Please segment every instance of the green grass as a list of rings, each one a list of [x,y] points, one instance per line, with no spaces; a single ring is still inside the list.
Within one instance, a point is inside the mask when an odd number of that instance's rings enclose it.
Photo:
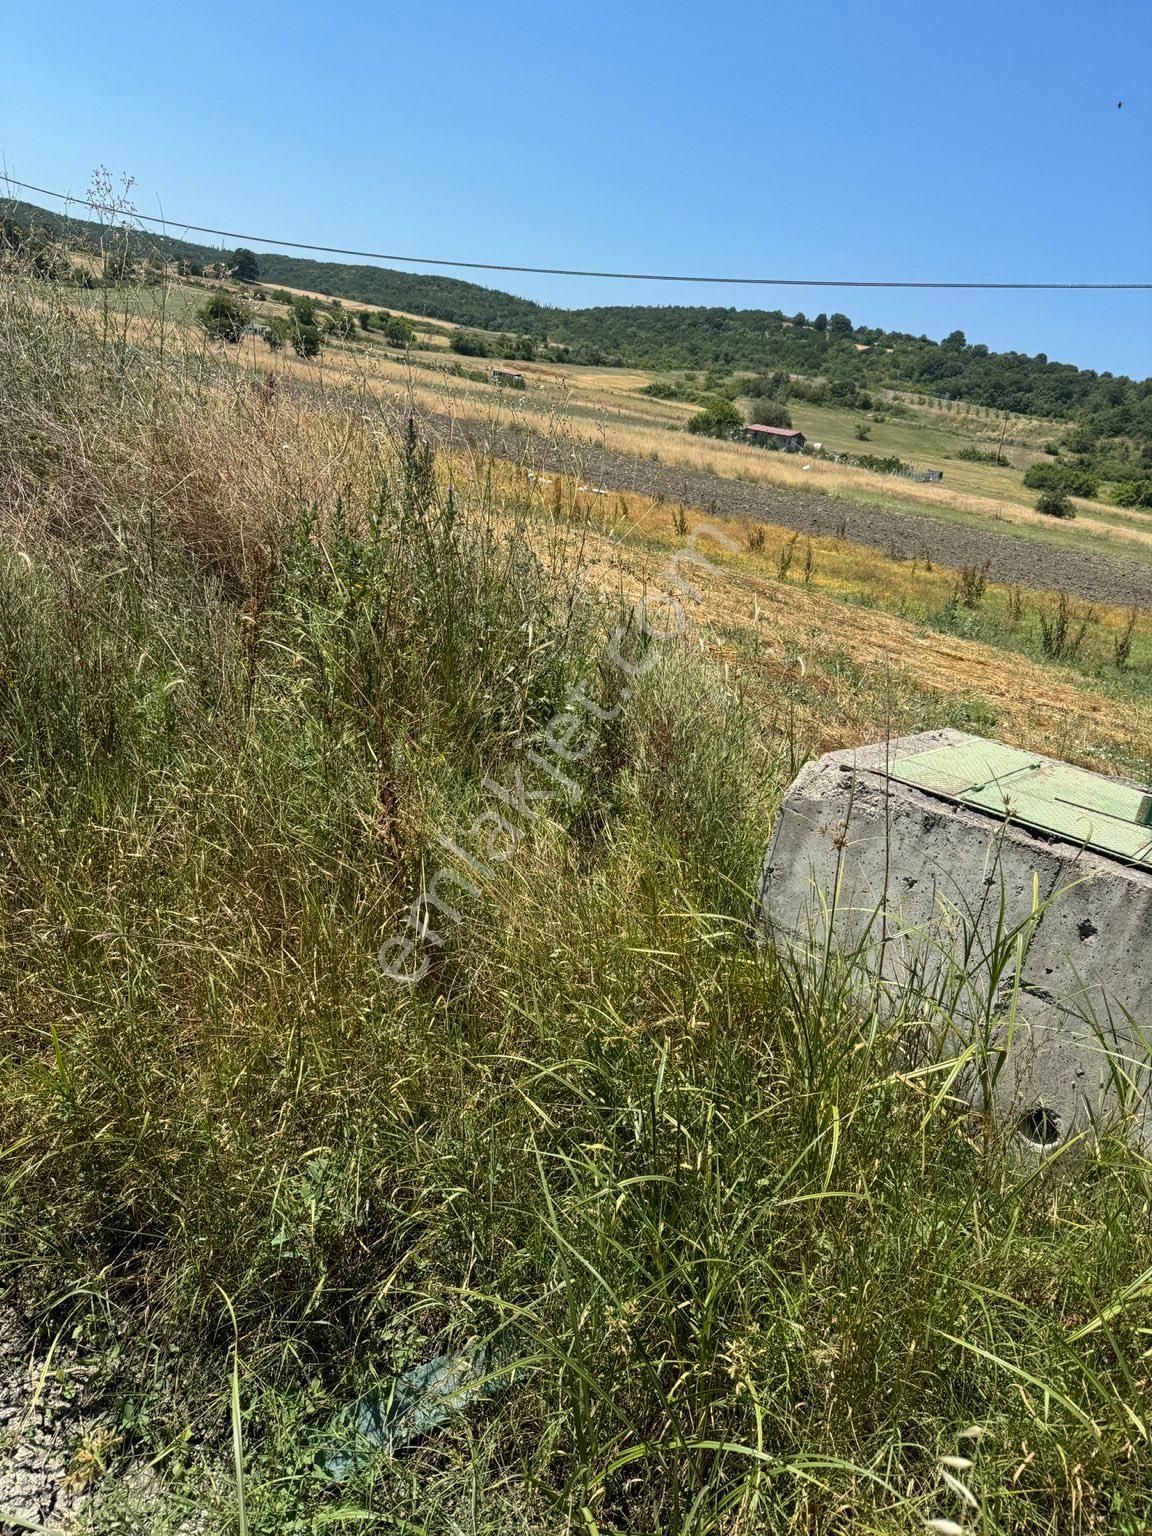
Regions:
[[[1112,538],[1105,533],[1087,529],[1073,520],[1048,519],[1041,523],[1009,523],[1006,518],[1002,529],[992,522],[992,531],[1026,542],[1108,555],[1116,559],[1145,564],[1152,560],[1152,546],[1122,537]],[[827,493],[849,504],[860,503],[927,520],[945,521],[984,532],[990,531],[989,517],[942,504],[920,502],[900,496],[898,477],[878,475],[875,492],[854,487],[849,490]],[[1117,526],[1123,523],[1142,529],[1141,522],[1119,514],[1105,513],[1099,520]],[[1097,504],[1091,504],[1094,517]]]
[[[1022,469],[1039,455],[1008,445],[1004,455],[1012,459],[1013,467],[973,464],[954,457],[960,449],[973,446],[994,452],[998,445],[1000,423],[956,412],[918,411],[911,420],[892,417],[880,422],[873,417],[885,414],[884,401],[877,401],[874,413],[813,405],[797,400],[790,407],[795,424],[811,440],[822,441],[826,447],[838,452],[894,455],[920,469],[934,468],[944,470],[944,484],[954,489],[1032,506],[1036,495],[1023,486]],[[868,426],[869,440],[860,442],[854,434],[859,423]]]
[[[147,442],[157,408],[200,405],[159,366],[102,352],[4,292],[0,467],[28,517],[6,523],[0,551],[0,832],[8,861],[0,898],[0,1268],[10,1299],[86,1356],[125,1465],[157,1458],[162,1501],[142,1515],[127,1484],[110,1495],[97,1524],[169,1532],[194,1508],[212,1532],[643,1533],[921,1531],[926,1518],[965,1516],[938,1459],[966,1451],[980,1533],[1142,1531],[1152,1517],[1147,1475],[1150,1167],[1117,1133],[1037,1168],[940,1096],[941,1079],[908,1071],[906,1047],[922,1034],[905,1013],[874,1015],[850,968],[778,957],[749,942],[750,895],[776,801],[799,755],[785,715],[768,729],[690,644],[626,645],[633,661],[655,661],[625,699],[610,640],[620,614],[581,595],[580,570],[540,555],[574,531],[472,482],[447,493],[414,435],[383,457],[371,488],[325,506],[285,498],[264,508],[263,536],[225,565],[138,493],[159,471],[110,462],[68,479],[52,433],[101,420],[107,443]],[[500,1341],[504,1389],[402,1455],[378,1457],[337,1490],[316,1473],[312,1457],[335,1410],[402,1368],[484,1339]],[[539,802],[504,859],[479,836],[575,684],[594,702],[568,794]],[[381,974],[375,953],[447,857],[445,837],[491,864],[470,892],[455,884],[421,980],[398,986]]]

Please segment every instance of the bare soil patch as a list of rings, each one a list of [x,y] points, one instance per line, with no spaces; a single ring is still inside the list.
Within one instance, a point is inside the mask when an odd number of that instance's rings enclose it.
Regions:
[[[900,560],[926,559],[955,569],[988,562],[991,581],[1038,590],[1062,591],[1090,602],[1152,608],[1152,568],[1140,562],[1043,543],[996,530],[978,529],[936,518],[878,508],[817,493],[809,494],[740,481],[686,468],[675,468],[585,443],[557,441],[517,429],[433,416],[428,424],[447,446],[466,446],[516,461],[527,461],[537,470],[576,476],[594,487],[658,497],[697,508],[716,517],[750,518],[804,533],[848,539]]]

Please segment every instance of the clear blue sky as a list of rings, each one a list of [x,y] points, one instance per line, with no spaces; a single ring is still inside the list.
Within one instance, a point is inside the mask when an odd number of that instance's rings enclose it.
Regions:
[[[82,194],[97,163],[134,176],[138,209],[231,229],[348,246],[540,265],[778,275],[1065,280],[1152,280],[1152,3],[1148,0],[967,0],[812,0],[807,4],[488,0],[337,0],[321,8],[286,0],[212,7],[56,0],[50,5],[8,7],[0,150],[8,174]],[[1137,376],[1152,375],[1152,294],[942,294],[678,287],[571,279],[490,277],[489,282],[550,303],[709,303],[847,313],[857,322],[940,336],[959,326],[972,340]]]

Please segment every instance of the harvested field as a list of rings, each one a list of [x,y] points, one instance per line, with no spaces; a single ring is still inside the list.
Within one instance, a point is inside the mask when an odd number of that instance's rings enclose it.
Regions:
[[[955,568],[990,562],[989,575],[993,581],[1042,590],[1063,591],[1088,601],[1120,606],[1152,607],[1152,569],[1138,561],[1070,549],[1003,532],[973,528],[932,517],[877,508],[824,495],[788,491],[683,468],[674,468],[582,442],[557,442],[521,430],[435,416],[428,423],[448,446],[464,443],[505,458],[530,461],[539,470],[579,476],[594,487],[664,498],[723,517],[750,518],[805,533],[847,538],[897,559],[924,559]]]

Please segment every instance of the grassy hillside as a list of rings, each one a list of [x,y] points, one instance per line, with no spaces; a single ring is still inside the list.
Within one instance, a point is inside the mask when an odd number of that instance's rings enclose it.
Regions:
[[[875,399],[871,409],[823,406],[799,398],[788,405],[797,426],[841,457],[773,455],[741,443],[691,436],[683,431],[709,392],[708,375],[675,376],[678,398],[662,398],[667,378],[643,370],[591,368],[561,363],[516,361],[527,388],[502,392],[491,380],[492,359],[453,355],[444,328],[416,319],[416,334],[407,346],[392,345],[379,329],[354,326],[348,336],[331,330],[317,358],[299,358],[289,346],[275,351],[253,334],[221,356],[241,369],[342,389],[468,421],[511,420],[544,440],[561,431],[575,449],[609,448],[663,467],[708,471],[726,479],[831,496],[847,502],[952,522],[978,534],[1004,528],[1036,545],[1116,552],[1141,560],[1152,559],[1152,529],[1146,509],[1080,498],[1076,522],[1062,522],[1034,511],[1036,493],[1023,483],[1028,466],[1053,460],[1041,450],[1054,424],[1021,416],[1008,421],[958,402],[928,402],[895,391]],[[105,329],[119,329],[124,339],[170,333],[185,345],[203,342],[195,313],[219,289],[252,302],[252,318],[266,325],[286,323],[293,290],[255,290],[215,279],[166,277],[144,272],[124,283],[83,287],[65,285],[69,304],[102,315]],[[850,456],[862,450],[945,471],[942,484],[921,484],[855,466]],[[325,300],[318,313],[320,324],[346,323],[350,312]],[[473,334],[496,355],[516,339],[478,331]],[[735,375],[723,387],[733,396],[753,385],[749,375]],[[1039,573],[1027,579],[1034,585],[1061,586],[1065,581]],[[984,558],[975,546],[959,563]],[[382,320],[388,312],[373,309],[361,317]],[[1004,462],[970,462],[969,452]],[[1109,599],[1124,602],[1123,583]],[[760,402],[743,400],[748,412]]]
[[[414,420],[397,434],[370,394],[268,383],[183,327],[76,306],[66,287],[9,274],[0,289],[0,1037],[0,1331],[31,1323],[36,1387],[4,1421],[0,1475],[47,1399],[62,1470],[30,1528],[234,1532],[704,1533],[975,1530],[985,1533],[1140,1531],[1149,1523],[1148,1165],[1117,1129],[1040,1168],[947,1095],[946,1077],[907,1071],[908,1015],[879,1015],[835,961],[781,958],[748,942],[749,897],[780,793],[810,750],[894,730],[964,722],[1105,764],[1137,738],[1148,641],[1115,688],[1027,652],[1001,592],[984,598],[985,636],[945,637],[917,620],[914,576],[838,541],[805,547],[751,527],[700,578],[701,603],[680,637],[634,601],[660,591],[701,514],[643,498],[596,499],[573,482],[471,455],[437,462]],[[347,1438],[347,1405],[439,1353],[468,1355],[489,1380],[467,1411],[389,1454],[367,1448],[339,1483],[315,1459]]]
[[[844,314],[786,316],[782,311],[694,306],[614,306],[569,310],[553,309],[470,282],[437,275],[403,273],[372,265],[354,265],[265,252],[259,259],[262,280],[500,332],[522,333],[542,344],[551,339],[553,360],[657,368],[782,370],[822,381],[833,403],[850,403],[864,392],[889,387],[912,388],[925,396],[966,402],[990,411],[1045,417],[1078,424],[1062,438],[1064,448],[1100,476],[1152,496],[1152,378],[1136,382],[1036,356],[993,352],[956,331],[940,342],[856,324]],[[38,228],[51,239],[96,243],[109,240],[109,229],[90,221],[68,220],[26,204],[14,203],[7,216],[11,227]],[[136,251],[205,265],[231,260],[231,252],[130,228],[115,235]]]

